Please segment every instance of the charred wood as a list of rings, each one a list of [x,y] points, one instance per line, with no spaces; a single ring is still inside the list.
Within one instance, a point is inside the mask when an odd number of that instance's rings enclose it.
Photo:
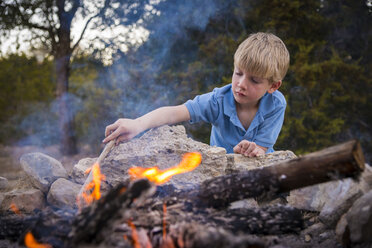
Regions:
[[[212,215],[210,218],[217,224],[223,226],[225,228],[234,232],[242,232],[250,234],[267,234],[271,235],[278,234],[294,233],[299,232],[304,228],[304,222],[302,214],[300,210],[288,206],[280,205],[274,205],[261,208],[256,208],[246,209],[248,208],[233,209]]]
[[[5,239],[19,242],[17,243],[23,244],[25,233],[30,232],[40,242],[49,244],[55,247],[64,247],[64,243],[71,228],[72,220],[74,219],[75,211],[68,209],[58,209],[48,208],[31,215],[11,215],[0,217],[0,239]]]
[[[168,237],[179,247],[191,248],[194,247],[220,247],[243,248],[260,248],[267,247],[267,244],[261,239],[257,237],[251,237],[247,235],[234,234],[220,227],[212,227],[204,225],[199,224],[195,222],[180,222],[179,224],[173,225],[169,228],[169,233]]]
[[[39,216],[22,216],[14,214],[6,214],[8,215],[0,216],[0,239],[7,239],[13,241],[18,241],[21,236],[35,224],[38,220]]]
[[[142,179],[133,182],[126,187],[129,184],[119,184],[107,194],[96,202],[82,210],[80,214],[74,219],[72,230],[69,235],[71,239],[72,244],[76,244],[80,243],[89,242],[93,240],[99,241],[100,237],[98,235],[102,228],[106,228],[112,219],[116,218],[119,210],[124,211],[129,208],[135,200],[140,201],[152,195],[156,188],[146,179]]]
[[[231,202],[247,198],[253,197],[272,196],[295,189],[328,181],[348,177],[352,177],[356,178],[364,170],[364,159],[361,147],[358,141],[353,140],[348,142],[338,145],[294,159],[266,167],[237,174],[231,174],[211,179],[201,184],[197,197],[201,203],[218,208],[227,207]]]

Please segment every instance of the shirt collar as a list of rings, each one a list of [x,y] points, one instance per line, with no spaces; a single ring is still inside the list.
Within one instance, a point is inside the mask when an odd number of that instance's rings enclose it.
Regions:
[[[237,115],[236,108],[235,100],[233,94],[231,84],[230,85],[230,89],[227,91],[225,96],[223,100],[224,110],[224,114],[230,117],[230,119],[231,123],[240,128],[244,130],[246,129],[242,126],[242,125]],[[259,107],[256,114],[249,127],[247,131],[248,132],[254,129],[255,128],[264,121],[263,115],[265,114],[261,112],[264,110],[263,106],[267,102],[269,95],[269,93],[265,93],[265,94],[260,100]]]

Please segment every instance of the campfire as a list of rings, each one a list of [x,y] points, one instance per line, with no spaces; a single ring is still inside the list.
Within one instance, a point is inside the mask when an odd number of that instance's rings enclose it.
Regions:
[[[0,228],[1,238],[18,242],[28,247],[185,247],[269,247],[277,245],[290,246],[312,242],[296,238],[305,230],[313,225],[319,213],[296,208],[285,204],[263,204],[259,206],[244,206],[232,207],[234,203],[247,199],[253,199],[258,202],[271,202],[284,198],[283,194],[298,188],[347,177],[358,178],[364,167],[363,155],[357,142],[353,141],[301,157],[276,163],[252,170],[211,177],[201,182],[189,184],[193,187],[176,188],[173,182],[185,178],[197,170],[204,172],[204,165],[216,162],[203,152],[186,152],[179,156],[177,165],[169,163],[167,167],[164,162],[141,166],[132,166],[123,173],[118,167],[117,163],[109,158],[105,159],[109,153],[115,154],[115,147],[107,145],[101,155],[85,173],[90,173],[78,196],[78,208],[57,208],[49,207],[29,215],[22,214],[15,203],[11,205],[11,213],[0,217],[3,224]],[[127,174],[127,180],[115,181],[115,185],[110,186],[110,179],[114,178],[107,169],[110,163],[118,175]],[[173,151],[169,149],[169,161],[174,159]],[[137,158],[139,164],[144,162]]]

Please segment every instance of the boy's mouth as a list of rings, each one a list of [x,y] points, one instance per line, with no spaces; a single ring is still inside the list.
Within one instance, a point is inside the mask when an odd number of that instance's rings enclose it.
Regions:
[[[235,92],[237,96],[242,97],[246,96],[245,95],[244,93],[240,92]]]

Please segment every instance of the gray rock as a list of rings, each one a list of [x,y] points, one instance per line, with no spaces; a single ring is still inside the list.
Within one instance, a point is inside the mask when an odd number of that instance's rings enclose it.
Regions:
[[[0,177],[0,190],[5,190],[9,187],[9,183],[7,179],[3,177]]]
[[[128,169],[135,166],[143,167],[147,168],[156,166],[161,170],[167,169],[176,165],[181,161],[184,154],[190,152],[198,152],[202,154],[202,161],[199,167],[190,172],[173,176],[171,180],[172,184],[177,188],[191,187],[207,179],[218,176],[223,175],[227,163],[226,152],[224,148],[212,147],[203,143],[195,141],[187,137],[184,126],[163,126],[158,128],[150,130],[140,137],[114,147],[100,165],[101,169],[101,173],[105,175],[106,179],[102,186],[103,190],[109,186],[113,186],[128,179],[129,180]]]
[[[278,161],[295,157],[293,153],[288,151],[265,155],[261,157],[253,158],[247,158],[241,155],[226,154],[225,148],[216,147],[193,140],[187,136],[184,126],[163,126],[148,131],[141,136],[114,147],[112,149],[100,165],[101,173],[105,175],[106,179],[101,185],[103,192],[109,188],[129,179],[128,169],[135,166],[147,168],[156,166],[161,170],[167,169],[176,165],[181,161],[184,154],[190,152],[199,152],[202,156],[202,162],[197,168],[190,172],[173,176],[167,184],[172,184],[177,192],[178,189],[185,189],[193,187],[208,179],[224,175],[228,171],[247,170],[243,167],[249,168],[252,163],[258,166],[268,165]],[[91,180],[91,175],[90,174],[84,183],[82,191]]]
[[[291,191],[289,196],[287,198],[288,203],[292,206],[296,208],[320,212],[324,209],[323,215],[322,216],[324,221],[327,221],[328,216],[332,219],[332,225],[335,225],[337,223],[338,219],[351,205],[352,201],[356,199],[361,193],[359,185],[352,179],[348,178],[341,181],[334,181],[315,185]],[[328,215],[334,214],[333,213],[337,214],[336,220]],[[336,212],[337,208],[340,208],[340,212]]]
[[[352,205],[358,198],[362,196],[363,192],[360,188],[360,185],[351,179],[345,179],[337,183],[330,184],[336,187],[330,189],[328,187],[329,191],[325,191],[325,194],[322,194],[322,197],[330,195],[330,199],[324,199],[325,203],[319,215],[319,220],[330,228],[334,228],[342,215],[347,212]]]
[[[360,182],[361,188],[364,193],[369,192],[372,188],[372,167],[370,165],[366,164],[365,163],[365,168],[363,172],[362,173]]]
[[[30,178],[33,185],[44,193],[48,192],[49,187],[56,179],[61,178],[67,178],[67,173],[65,169],[60,162],[53,158],[42,153],[36,152],[34,153],[28,153],[21,156],[20,161],[21,165],[23,169]]]
[[[350,231],[350,239],[352,243],[365,243],[370,242],[372,246],[372,190],[365,194],[356,201],[355,202],[347,213],[346,217],[349,231]]]
[[[51,186],[49,192],[47,196],[47,202],[52,205],[62,208],[63,207],[76,207],[76,198],[80,190],[81,186],[80,184],[77,184],[63,178],[60,178],[55,181]]]
[[[11,210],[11,205],[14,204],[20,211],[21,212],[26,213],[30,213],[35,210],[37,209],[41,209],[45,206],[45,202],[44,195],[40,190],[36,189],[17,189],[19,190],[14,190],[7,192],[4,194],[4,198],[2,202],[0,207],[1,211],[6,211]]]
[[[79,184],[84,184],[85,181],[89,174],[90,173],[86,173],[87,169],[91,168],[95,162],[96,162],[97,158],[84,158],[80,160],[79,161],[76,165],[74,165],[71,175],[71,177],[73,181]]]
[[[271,153],[252,158],[246,157],[240,154],[227,154],[228,164],[226,169],[226,173],[233,173],[255,169],[260,167],[267,166],[284,161],[296,158],[297,156],[291,151],[277,151],[272,153]]]

